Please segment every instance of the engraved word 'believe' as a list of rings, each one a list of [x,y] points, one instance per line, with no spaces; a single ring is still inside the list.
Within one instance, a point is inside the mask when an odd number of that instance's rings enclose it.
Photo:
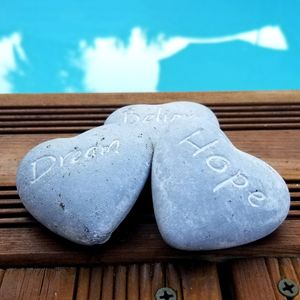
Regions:
[[[221,182],[214,187],[213,191],[214,193],[218,191],[227,186],[233,186],[237,188],[245,188],[249,185],[249,181],[247,175],[243,174],[241,170],[238,170],[237,172]],[[211,155],[206,158],[206,164],[208,168],[217,173],[221,174],[225,172],[230,168],[231,164],[229,160],[225,157],[220,155]],[[187,137],[180,141],[179,145],[183,144],[187,144],[193,147],[195,150],[192,156],[196,157],[200,154],[219,143],[218,138],[204,145],[200,146],[193,140],[197,135],[201,134],[202,127]],[[248,201],[251,206],[255,207],[259,207],[267,198],[263,192],[257,191],[249,193],[248,197]]]
[[[176,119],[185,118],[190,118],[194,115],[191,113],[192,114],[176,113],[172,113],[164,112],[160,107],[156,112],[147,114],[142,116],[134,111],[133,109],[129,109],[123,112],[124,116],[123,121],[126,124],[135,124],[139,122],[146,123],[151,122],[164,123],[168,123],[172,122]]]
[[[115,139],[111,144],[106,146],[98,145],[93,146],[84,151],[80,150],[76,147],[64,155],[60,155],[57,157],[53,155],[45,155],[37,159],[31,163],[32,169],[32,179],[29,183],[33,184],[39,181],[43,177],[51,171],[55,166],[61,168],[68,165],[73,165],[78,163],[83,160],[88,160],[92,159],[98,155],[104,156],[106,154],[110,152],[119,153],[120,141]]]

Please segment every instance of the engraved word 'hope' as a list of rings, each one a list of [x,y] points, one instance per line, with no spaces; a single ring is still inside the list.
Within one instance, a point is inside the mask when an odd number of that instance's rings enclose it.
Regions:
[[[215,186],[213,190],[214,193],[218,191],[227,186],[233,186],[237,188],[246,188],[249,184],[248,176],[244,175],[240,169],[237,172]],[[226,157],[219,155],[211,155],[206,158],[206,165],[213,171],[219,174],[225,173],[229,169],[231,165],[230,161]],[[201,134],[202,127],[187,137],[180,141],[179,145],[183,144],[187,144],[193,147],[196,151],[191,156],[196,157],[201,153],[214,146],[219,143],[218,139],[212,141],[202,146],[197,145],[194,139],[197,135]],[[255,191],[248,194],[248,201],[251,206],[255,207],[259,207],[267,198],[264,193],[259,191]]]

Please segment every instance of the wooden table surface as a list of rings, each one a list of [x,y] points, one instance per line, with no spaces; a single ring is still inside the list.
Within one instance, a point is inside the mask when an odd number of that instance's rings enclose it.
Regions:
[[[177,299],[288,299],[279,292],[277,285],[281,279],[287,278],[299,285],[300,273],[300,92],[294,91],[279,92],[194,93],[113,94],[0,95],[0,299],[147,299],[155,299],[155,294],[159,288],[170,287],[177,293]],[[292,201],[288,218],[273,234],[259,241],[243,246],[225,250],[198,252],[179,251],[168,247],[160,237],[154,220],[149,181],[132,211],[107,244],[101,246],[87,247],[76,245],[56,236],[34,220],[23,206],[16,191],[15,176],[18,163],[29,149],[41,142],[52,138],[73,136],[90,128],[101,125],[107,116],[116,109],[124,105],[136,103],[149,103],[156,104],[178,100],[188,100],[202,103],[210,107],[216,114],[224,131],[238,148],[265,160],[281,173],[289,186]],[[171,296],[164,296],[170,300],[176,300]],[[293,291],[298,287],[286,287]],[[293,299],[300,299],[299,295]]]

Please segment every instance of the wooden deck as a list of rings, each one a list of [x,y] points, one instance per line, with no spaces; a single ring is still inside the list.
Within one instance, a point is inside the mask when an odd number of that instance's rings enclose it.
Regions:
[[[196,299],[288,299],[279,293],[277,285],[282,278],[289,278],[299,285],[300,279],[300,92],[240,92],[236,93],[182,93],[126,94],[0,95],[0,299],[141,299],[155,299],[155,294],[160,287],[171,287],[177,294],[177,299],[187,300]],[[72,136],[101,124],[111,112],[124,105],[135,103],[162,103],[177,100],[190,100],[208,105],[217,115],[222,128],[237,147],[263,159],[279,171],[286,181],[291,194],[292,202],[288,218],[277,231],[262,240],[240,247],[224,250],[200,252],[188,252],[172,249],[163,242],[158,232],[153,215],[150,184],[147,183],[135,207],[107,244],[88,248],[74,244],[56,236],[34,220],[22,205],[16,191],[15,174],[18,163],[25,153],[36,144],[51,138]],[[299,295],[293,299],[300,299]]]

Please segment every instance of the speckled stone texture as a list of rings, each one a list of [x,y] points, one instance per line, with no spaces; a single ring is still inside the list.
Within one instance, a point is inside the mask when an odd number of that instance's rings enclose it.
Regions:
[[[125,106],[117,110],[110,115],[105,122],[105,124],[110,124],[112,123],[122,125],[126,125],[140,128],[151,137],[153,143],[154,145],[159,137],[168,126],[175,124],[179,120],[184,120],[187,122],[194,117],[198,117],[201,122],[210,122],[215,123],[218,127],[218,120],[212,111],[207,107],[197,103],[185,101],[179,101],[177,102],[173,102],[160,105],[148,105],[142,104]]]
[[[284,181],[276,171],[263,161],[235,148],[222,131],[211,122],[206,124],[197,119],[187,121],[179,121],[166,131],[155,147],[152,165],[152,191],[155,215],[161,235],[168,244],[176,248],[186,250],[206,250],[228,248],[248,243],[264,237],[272,232],[281,224],[288,214],[290,203],[289,191]]]
[[[98,127],[72,138],[64,138],[51,140],[38,145],[27,154],[20,164],[17,173],[17,187],[20,197],[28,211],[39,221],[54,232],[74,242],[87,245],[100,244],[106,242],[110,237],[112,233],[129,212],[143,187],[149,173],[153,150],[150,139],[137,128],[126,128],[116,125],[107,125]]]

